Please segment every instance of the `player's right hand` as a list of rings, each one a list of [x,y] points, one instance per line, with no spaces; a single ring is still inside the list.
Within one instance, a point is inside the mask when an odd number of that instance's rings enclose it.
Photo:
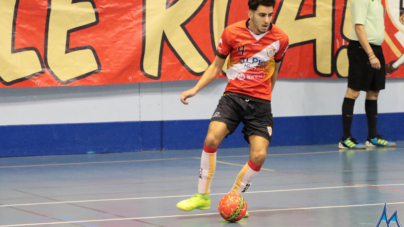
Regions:
[[[189,89],[191,90],[184,91],[181,96],[181,98],[180,98],[182,103],[186,105],[188,105],[188,102],[185,100],[196,95],[196,91],[193,89]]]
[[[381,67],[381,66],[380,62],[378,58],[375,57],[371,59],[370,60],[371,67],[379,70]]]

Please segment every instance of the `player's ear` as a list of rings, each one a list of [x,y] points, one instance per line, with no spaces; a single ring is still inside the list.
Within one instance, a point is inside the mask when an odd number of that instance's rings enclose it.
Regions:
[[[248,12],[248,16],[251,20],[253,17],[253,13],[255,13],[251,10],[249,10]]]

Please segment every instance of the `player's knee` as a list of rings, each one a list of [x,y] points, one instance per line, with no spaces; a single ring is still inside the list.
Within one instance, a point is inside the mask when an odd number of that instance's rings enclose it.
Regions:
[[[220,144],[220,139],[219,139],[213,135],[208,135],[205,140],[205,144],[207,147],[214,148],[218,148]]]
[[[379,91],[368,91],[366,95],[366,99],[372,100],[376,100],[378,99]]]
[[[261,150],[263,151],[253,152],[253,154],[251,154],[251,161],[256,164],[258,165],[262,165],[264,163],[267,156],[267,154],[265,150]]]
[[[352,99],[357,99],[359,97],[360,93],[360,91],[354,91],[352,90],[346,93],[346,97]]]

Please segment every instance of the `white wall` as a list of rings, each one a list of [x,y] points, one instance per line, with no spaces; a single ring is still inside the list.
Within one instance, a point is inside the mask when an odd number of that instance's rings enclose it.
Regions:
[[[196,84],[197,80],[187,81],[164,82],[78,87],[18,88],[0,88],[0,125],[62,124],[69,123],[115,122],[136,121],[148,121],[198,119],[209,119],[214,110],[227,82],[225,79],[218,79],[188,101],[191,103],[187,106],[182,104],[179,100],[182,91],[189,89]],[[347,79],[307,79],[305,80],[278,80],[273,96],[273,112],[275,117],[289,116],[340,115],[341,107],[346,88]],[[379,113],[404,112],[404,79],[387,79],[386,90],[381,92],[379,100]],[[364,113],[364,102],[365,94],[362,92],[355,107],[355,113]]]

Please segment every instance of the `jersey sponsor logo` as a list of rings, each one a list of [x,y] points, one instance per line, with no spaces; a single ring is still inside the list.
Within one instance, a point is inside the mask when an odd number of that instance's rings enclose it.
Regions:
[[[261,74],[247,74],[246,78],[250,80],[258,79],[262,79],[265,78],[265,74],[263,73],[259,73]]]
[[[256,74],[240,73],[237,75],[237,79],[242,81],[247,79],[248,80],[260,80],[264,78],[265,78],[265,74],[261,72],[261,73]]]
[[[244,73],[239,73],[237,76],[238,79],[240,80],[244,80],[246,77]]]
[[[239,63],[244,63],[244,65],[252,65],[250,64],[264,65],[268,63],[265,61],[260,60],[259,58],[253,57],[251,58],[241,58],[239,59]]]
[[[245,63],[244,66],[244,68],[249,69],[251,69],[252,66],[251,63]]]

